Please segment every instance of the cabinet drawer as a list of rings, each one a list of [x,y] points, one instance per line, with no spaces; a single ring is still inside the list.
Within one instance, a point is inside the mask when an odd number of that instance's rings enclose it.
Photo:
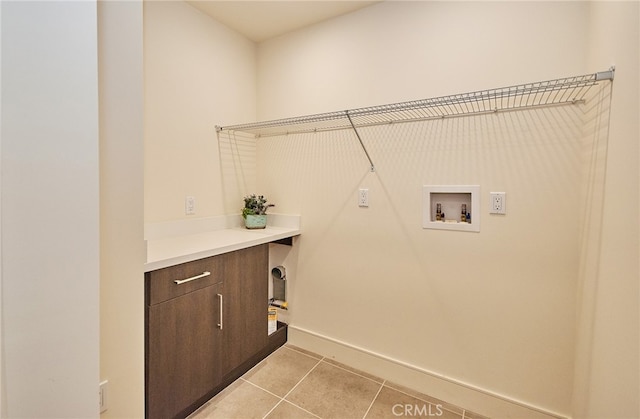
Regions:
[[[194,291],[214,284],[222,282],[223,276],[224,255],[219,255],[169,267],[145,273],[146,288],[146,293],[145,297],[146,305],[153,305]]]

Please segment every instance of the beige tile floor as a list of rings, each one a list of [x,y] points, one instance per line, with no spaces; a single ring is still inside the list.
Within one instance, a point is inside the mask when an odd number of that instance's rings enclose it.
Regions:
[[[477,419],[481,416],[356,370],[332,360],[287,344],[276,351],[192,414],[188,419],[231,419],[235,418],[278,419],[332,418],[341,419],[414,418]]]

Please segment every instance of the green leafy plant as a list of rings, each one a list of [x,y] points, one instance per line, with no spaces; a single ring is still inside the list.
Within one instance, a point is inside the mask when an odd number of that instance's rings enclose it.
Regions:
[[[276,206],[273,204],[267,204],[267,199],[262,195],[252,194],[244,197],[244,207],[242,210],[242,215],[244,219],[248,215],[265,215],[268,208]]]

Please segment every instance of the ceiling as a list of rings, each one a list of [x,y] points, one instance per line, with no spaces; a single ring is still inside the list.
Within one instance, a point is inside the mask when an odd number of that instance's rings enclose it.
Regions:
[[[329,0],[265,1],[246,1],[242,0],[228,1],[206,0],[188,0],[187,3],[230,28],[242,34],[254,42],[259,42],[335,17],[346,14],[382,1],[333,1]]]

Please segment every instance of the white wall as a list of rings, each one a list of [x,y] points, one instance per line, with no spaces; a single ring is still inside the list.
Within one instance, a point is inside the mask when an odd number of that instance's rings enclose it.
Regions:
[[[1,348],[3,348],[3,333],[2,308],[1,304],[2,298],[2,256],[2,220],[2,194],[0,190],[0,415],[4,416],[5,412],[4,407],[4,402],[5,396],[3,384],[4,378],[4,352]],[[0,1],[0,93],[2,90],[2,4]],[[2,183],[2,132],[0,128],[0,186]],[[2,114],[2,101],[0,98],[0,119]]]
[[[99,259],[98,130],[96,2],[2,2],[2,244],[2,340],[3,344],[2,415],[8,417],[94,417],[98,415],[97,386],[99,375]]]
[[[611,98],[611,124],[600,128],[609,132],[607,155],[602,182],[604,190],[596,196],[593,218],[587,226],[588,235],[601,239],[591,244],[590,255],[581,292],[583,297],[578,326],[579,336],[576,354],[577,363],[574,399],[574,416],[581,418],[631,418],[640,416],[639,394],[640,390],[639,376],[640,340],[639,236],[640,162],[639,90],[640,10],[638,2],[598,2],[591,5],[589,38],[590,44],[589,63],[608,63],[616,66],[616,75]]]
[[[100,290],[100,380],[108,380],[108,408],[102,417],[125,418],[144,418],[144,297],[143,268],[146,258],[143,236],[144,215],[143,90],[143,1],[109,1],[98,3],[98,25],[100,109],[100,224],[101,277]]]
[[[582,230],[584,220],[579,214],[590,177],[583,158],[595,137],[582,133],[594,116],[577,107],[557,108],[371,129],[360,131],[378,170],[369,174],[366,160],[352,133],[311,134],[258,141],[258,187],[284,212],[301,213],[305,232],[300,240],[298,276],[291,302],[291,329],[311,333],[391,359],[552,414],[571,416]],[[508,3],[387,2],[260,44],[258,52],[258,119],[269,119],[409,100],[606,70],[611,61],[590,58],[591,4],[582,2]],[[479,234],[422,230],[420,222],[420,189],[423,184],[480,184],[482,225]],[[506,191],[508,215],[488,215],[488,191]],[[356,190],[362,186],[370,189],[371,208],[363,210],[356,207]],[[464,399],[424,380],[423,390],[464,403]],[[466,406],[493,415],[505,413],[469,400]],[[620,48],[637,59],[637,49],[621,44]],[[632,188],[637,191],[637,173],[628,175]],[[633,253],[638,236],[632,236],[628,252]],[[626,290],[635,291],[638,274]],[[605,25],[615,25],[617,17],[610,17]],[[633,267],[625,267],[625,273],[634,276]],[[638,304],[630,304],[629,318]]]
[[[145,158],[145,219],[147,223],[185,219],[185,196],[196,197],[196,218],[231,213],[230,204],[234,209],[242,204],[241,198],[227,205],[225,187],[221,172],[225,162],[220,160],[215,128],[215,124],[231,124],[255,119],[256,72],[255,61],[255,44],[181,1],[145,2],[144,7]]]
[[[582,2],[554,2],[550,4],[535,2],[468,2],[392,1],[376,5],[295,33],[261,43],[258,52],[258,119],[263,120],[433,97],[577,74],[584,70],[587,29],[586,23],[587,7]],[[539,26],[544,21],[544,30]]]
[[[633,395],[637,388],[637,347],[630,345],[607,346],[607,342],[637,337],[637,228],[624,229],[612,215],[602,227],[575,209],[588,202],[585,194],[602,176],[600,155],[592,168],[587,156],[603,137],[585,132],[604,120],[586,111],[596,100],[583,107],[566,107],[441,121],[398,128],[376,128],[362,132],[378,170],[372,174],[354,136],[335,133],[259,140],[257,158],[258,190],[278,205],[278,212],[302,213],[304,234],[298,241],[296,284],[290,290],[292,336],[316,336],[317,349],[339,357],[337,347],[358,348],[375,356],[381,375],[400,365],[446,377],[497,396],[497,403],[418,373],[416,387],[452,402],[496,416],[537,414],[533,409],[506,410],[499,397],[553,414],[580,417],[602,417],[617,402],[616,416],[638,416]],[[184,219],[184,195],[196,195],[199,217],[234,212],[225,166],[234,168],[242,152],[253,158],[252,143],[242,138],[212,146],[212,126],[257,119],[262,120],[422,98],[599,71],[620,61],[614,94],[611,137],[621,138],[607,159],[606,195],[637,215],[637,198],[612,186],[615,180],[623,190],[638,190],[638,174],[623,169],[637,167],[637,124],[631,116],[637,93],[637,3],[616,4],[610,10],[602,3],[568,2],[386,2],[259,45],[255,62],[253,45],[180,2],[145,3],[145,222]],[[424,231],[420,225],[420,187],[426,183],[481,184],[481,233]],[[596,312],[585,315],[585,285],[590,286],[584,257],[595,250],[601,269]],[[488,191],[507,191],[508,213],[504,218],[486,213]],[[369,187],[372,207],[364,211],[355,206],[358,187]],[[586,232],[602,231],[603,243],[586,240]],[[619,384],[605,389],[611,381],[609,370],[623,377]],[[621,253],[608,244],[622,238],[625,246]],[[618,305],[619,297],[630,298],[627,305]],[[596,318],[596,329],[589,329],[589,319]],[[232,182],[243,187],[239,174]]]

